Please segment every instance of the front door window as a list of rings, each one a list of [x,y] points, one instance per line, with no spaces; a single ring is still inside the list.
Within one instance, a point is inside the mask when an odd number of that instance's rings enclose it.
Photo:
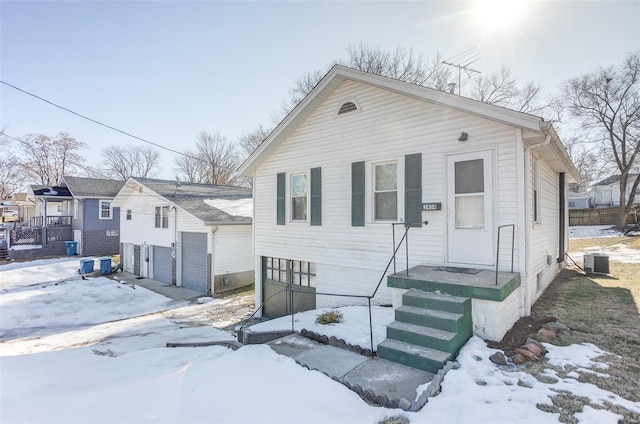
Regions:
[[[483,229],[485,224],[484,213],[484,164],[482,159],[455,162],[455,225],[457,229]]]

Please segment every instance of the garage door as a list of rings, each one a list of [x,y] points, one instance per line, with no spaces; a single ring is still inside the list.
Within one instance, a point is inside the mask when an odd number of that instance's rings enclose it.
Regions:
[[[171,258],[172,249],[167,247],[153,246],[153,279],[162,282],[169,284],[172,284],[172,256]]]
[[[181,233],[182,249],[182,285],[183,287],[205,293],[207,292],[207,274],[206,265],[207,243],[207,235],[202,233]]]

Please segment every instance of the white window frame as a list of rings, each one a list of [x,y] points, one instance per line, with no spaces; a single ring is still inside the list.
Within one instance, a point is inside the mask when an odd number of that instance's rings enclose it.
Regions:
[[[154,206],[154,227],[158,229],[165,229],[169,228],[169,206]],[[158,225],[157,219],[158,215],[156,213],[159,208],[160,212],[159,217],[160,221]]]
[[[78,199],[74,199],[73,202],[73,213],[74,219],[78,219],[79,207],[79,201]]]
[[[404,173],[404,157],[400,158],[396,158],[370,162],[367,164],[368,171],[366,175],[366,187],[367,203],[366,220],[370,223],[387,224],[391,222],[404,222],[404,186],[405,182]],[[385,219],[375,220],[375,172],[376,166],[392,164],[396,164],[396,173],[397,211],[396,219]]]
[[[287,197],[288,203],[287,207],[289,210],[288,216],[291,223],[309,223],[310,207],[310,174],[307,170],[302,172],[293,172],[289,174],[288,182],[287,186]],[[293,179],[298,176],[306,176],[306,213],[304,219],[295,219],[293,215],[294,214],[293,201]],[[303,197],[301,196],[295,196],[298,197]]]
[[[100,220],[109,220],[113,219],[113,212],[112,201],[110,200],[99,200],[99,205],[98,212],[99,216],[98,216]],[[109,216],[104,218],[102,212],[107,210],[103,208],[103,204],[108,204],[109,206]]]

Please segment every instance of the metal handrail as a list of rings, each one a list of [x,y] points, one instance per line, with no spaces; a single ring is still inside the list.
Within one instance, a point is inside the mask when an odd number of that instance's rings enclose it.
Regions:
[[[514,255],[514,251],[515,243],[514,245],[515,237],[515,224],[507,224],[498,227],[498,236],[496,254],[496,271],[495,284],[498,285],[499,258],[500,254],[500,233],[502,228],[508,227],[512,227],[512,234],[511,257],[511,271],[513,274]]]
[[[395,272],[395,258],[400,247],[407,237],[411,224],[397,223],[393,223],[394,226],[401,224],[405,226],[405,231],[397,246],[395,246],[394,252],[385,269],[375,289],[371,295],[359,295],[339,293],[332,293],[316,292],[314,295],[358,298],[367,299],[368,303],[368,310],[369,316],[371,356],[374,356],[374,348],[372,322],[371,299],[374,298],[393,261],[394,264],[394,274]],[[294,288],[292,284],[288,283],[286,287],[268,297],[262,303],[243,323],[238,330],[238,332],[242,331],[251,318],[253,318],[257,312],[264,308],[265,304],[271,299],[282,292],[290,292],[292,296],[289,296],[291,305],[291,332],[294,333],[294,314],[293,293],[297,292],[308,293],[308,292]],[[407,245],[407,276],[408,274],[408,242]],[[394,232],[394,246],[395,244],[395,230]],[[425,221],[425,225],[429,223]]]

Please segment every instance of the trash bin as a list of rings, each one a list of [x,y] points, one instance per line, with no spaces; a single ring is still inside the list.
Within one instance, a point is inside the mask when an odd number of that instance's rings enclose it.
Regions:
[[[67,256],[72,256],[76,253],[77,249],[77,246],[78,242],[72,241],[65,241],[66,253]]]
[[[94,260],[90,259],[84,259],[80,261],[80,273],[83,274],[87,274],[93,272],[94,266]]]
[[[102,275],[106,275],[111,273],[111,258],[109,257],[103,257],[105,258],[100,258],[100,274]]]

